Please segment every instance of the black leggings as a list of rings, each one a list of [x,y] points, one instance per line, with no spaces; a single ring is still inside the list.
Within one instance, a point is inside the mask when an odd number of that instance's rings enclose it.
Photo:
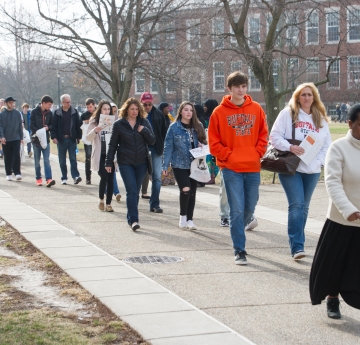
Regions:
[[[104,199],[105,189],[106,188],[107,189],[106,198],[106,205],[110,205],[111,203],[113,192],[113,184],[114,172],[115,168],[113,163],[111,173],[108,173],[105,168],[105,164],[106,154],[101,154],[99,165],[99,169],[98,173],[100,177],[99,190],[99,197],[102,201]]]
[[[180,216],[187,216],[187,220],[192,220],[194,211],[196,197],[197,181],[191,178],[190,177],[190,169],[185,169],[173,168],[174,175],[180,190]],[[184,187],[188,187],[191,189],[188,191],[183,191]]]

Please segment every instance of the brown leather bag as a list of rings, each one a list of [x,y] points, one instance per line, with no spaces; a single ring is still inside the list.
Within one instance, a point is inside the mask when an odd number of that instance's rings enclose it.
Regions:
[[[261,161],[261,169],[277,173],[292,175],[295,175],[298,166],[300,162],[300,158],[294,154],[289,151],[280,151],[275,148],[269,143],[267,150]],[[292,139],[286,139],[290,144],[295,145],[300,145],[301,141],[295,139],[295,126],[293,114],[292,110]]]

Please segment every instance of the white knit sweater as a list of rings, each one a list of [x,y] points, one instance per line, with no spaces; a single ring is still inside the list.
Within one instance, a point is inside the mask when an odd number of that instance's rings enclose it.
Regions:
[[[352,222],[347,220],[350,215],[360,210],[360,140],[355,139],[352,135],[352,131],[349,130],[346,137],[339,139],[332,143],[327,153],[325,161],[325,180],[326,188],[330,198],[329,206],[327,214],[327,218],[338,223],[349,226],[356,226],[360,227],[360,219]]]

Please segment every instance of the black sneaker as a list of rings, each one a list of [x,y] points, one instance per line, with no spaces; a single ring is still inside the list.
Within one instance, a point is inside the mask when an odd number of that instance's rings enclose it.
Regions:
[[[74,184],[77,184],[82,181],[82,179],[79,175],[79,177],[74,178]]]
[[[88,185],[91,185],[91,180],[86,180],[86,184]]]
[[[247,261],[246,256],[247,255],[246,251],[243,251],[236,253],[235,258],[235,264],[240,265],[247,265]]]
[[[150,212],[159,213],[163,213],[163,209],[159,207],[155,208],[151,208],[150,211]]]
[[[341,318],[341,314],[339,308],[340,303],[338,298],[327,298],[327,314],[329,318],[335,319],[339,319]]]
[[[229,227],[229,222],[227,218],[223,218],[225,219],[221,219],[220,224],[221,227]]]

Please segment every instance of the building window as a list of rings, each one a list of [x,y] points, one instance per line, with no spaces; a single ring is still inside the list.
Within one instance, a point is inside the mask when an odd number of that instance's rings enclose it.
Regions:
[[[311,59],[307,59],[306,64],[307,70],[307,82],[317,82],[319,79],[319,59],[317,58],[309,58]]]
[[[142,69],[138,69],[135,74],[135,93],[141,93],[145,92],[145,74],[143,70]]]
[[[212,21],[212,32],[213,38],[212,40],[214,49],[223,49],[224,47],[224,19],[222,18],[214,18]]]
[[[168,23],[167,23],[165,27],[165,35],[166,49],[174,49],[175,47],[176,41],[175,24],[172,22]]]
[[[196,104],[201,104],[201,83],[197,83],[190,86],[189,90],[189,94],[188,98],[190,102],[192,102]]]
[[[260,42],[260,16],[258,15],[254,16],[251,16],[248,21],[248,35],[249,35],[248,39],[250,43],[250,46],[254,47],[258,45]]]
[[[286,24],[290,26],[289,27],[286,32],[287,38],[287,45],[294,46],[298,45],[299,41],[299,34],[298,19],[298,15],[296,11],[294,12],[290,12],[288,13],[288,17],[286,19]]]
[[[339,42],[340,37],[339,32],[340,18],[339,9],[331,8],[329,12],[326,13],[326,26],[327,42]]]
[[[225,84],[224,83],[224,78],[225,74],[224,73],[224,63],[222,62],[214,62],[213,65],[213,87],[214,91],[224,91]]]
[[[187,34],[188,50],[198,50],[200,47],[200,28],[199,21],[189,20],[186,22],[187,28]]]
[[[242,63],[241,61],[237,61],[235,62],[231,62],[230,67],[230,73],[237,72],[235,71],[240,71],[242,68]]]
[[[309,44],[317,44],[319,41],[319,15],[317,11],[314,11],[309,14],[308,19],[306,23],[306,42]]]
[[[152,78],[150,80],[150,89],[152,93],[158,93],[158,85],[157,81]]]
[[[360,41],[360,8],[358,7],[352,7],[348,9],[348,40],[349,42]]]
[[[350,88],[354,87],[359,90],[360,86],[360,56],[352,56],[348,58],[348,87]]]
[[[329,74],[329,83],[327,84],[327,88],[330,89],[336,88],[337,90],[340,86],[340,60],[335,60],[330,67]],[[330,60],[327,60],[327,69],[329,65],[330,64]]]
[[[275,40],[274,45],[276,46],[280,45],[281,37],[279,36],[279,32],[281,27],[283,23],[283,14],[282,16],[277,24],[277,26],[275,30]],[[271,24],[272,24],[273,18],[271,13],[267,13],[265,16],[266,20],[266,34],[268,35]]]
[[[248,71],[249,79],[249,91],[260,91],[261,89],[261,85],[259,81],[255,76],[251,68],[249,67]]]
[[[230,31],[229,29],[230,35],[230,43],[233,44],[237,44],[237,39],[236,39],[234,31],[231,25],[230,26]]]
[[[336,105],[329,105],[327,111],[327,115],[330,116],[334,116],[338,115],[336,113]]]
[[[280,65],[278,60],[273,60],[273,73],[274,87],[277,91],[279,86],[279,84],[278,86],[279,80],[279,67]]]

